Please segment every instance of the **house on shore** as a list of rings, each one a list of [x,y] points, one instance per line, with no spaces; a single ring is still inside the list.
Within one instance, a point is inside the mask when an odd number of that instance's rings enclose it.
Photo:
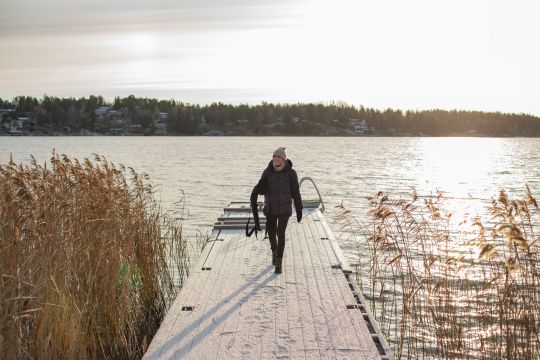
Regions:
[[[362,119],[363,120],[355,119],[349,119],[349,123],[353,132],[358,135],[367,135],[369,132],[369,128],[366,121]]]

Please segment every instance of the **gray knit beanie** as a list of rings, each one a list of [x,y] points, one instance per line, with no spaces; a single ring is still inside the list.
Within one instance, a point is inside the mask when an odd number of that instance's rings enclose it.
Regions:
[[[274,151],[273,155],[277,155],[283,158],[283,160],[286,160],[287,158],[286,147],[279,147]]]

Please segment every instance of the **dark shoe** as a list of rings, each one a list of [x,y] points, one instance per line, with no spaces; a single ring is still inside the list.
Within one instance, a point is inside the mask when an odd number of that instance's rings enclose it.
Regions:
[[[276,258],[276,262],[275,273],[277,274],[281,274],[282,272],[282,258]]]
[[[277,252],[276,250],[272,250],[272,265],[276,265],[277,261]]]

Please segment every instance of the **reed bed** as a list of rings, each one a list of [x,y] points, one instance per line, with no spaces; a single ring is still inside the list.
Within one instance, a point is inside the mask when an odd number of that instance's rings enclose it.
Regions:
[[[540,327],[540,238],[537,234],[540,219],[538,203],[527,185],[525,195],[519,199],[510,199],[504,190],[492,200],[488,210],[489,218],[483,222],[478,216],[461,219],[457,225],[451,212],[445,209],[447,202],[441,192],[421,198],[413,191],[409,199],[393,199],[381,192],[367,199],[370,204],[369,221],[364,221],[343,206],[339,207],[338,222],[357,243],[360,261],[356,280],[371,305],[371,309],[392,347],[396,358],[423,359],[540,359],[539,331]]]
[[[153,189],[147,177],[138,175],[134,170],[115,165],[100,156],[82,161],[53,153],[50,163],[41,165],[34,160],[28,165],[17,165],[11,160],[0,168],[0,358],[11,359],[94,359],[99,358],[132,359],[141,357],[160,324],[166,310],[187,272],[187,246],[181,232],[181,224],[165,216],[154,198]]]

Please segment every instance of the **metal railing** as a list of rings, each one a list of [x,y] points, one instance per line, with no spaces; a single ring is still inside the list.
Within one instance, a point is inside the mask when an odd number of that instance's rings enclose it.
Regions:
[[[322,199],[322,197],[314,181],[311,177],[303,177],[299,182],[299,186],[301,186],[304,181],[310,181],[313,185],[319,197],[320,203],[322,207],[321,209],[321,213],[325,211],[325,208],[324,203]]]

